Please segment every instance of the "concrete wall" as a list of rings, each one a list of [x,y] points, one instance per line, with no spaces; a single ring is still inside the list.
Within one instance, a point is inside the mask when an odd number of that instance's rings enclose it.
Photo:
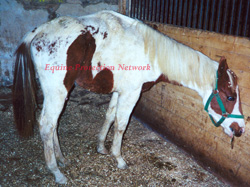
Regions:
[[[39,25],[56,17],[65,15],[78,16],[84,15],[96,12],[102,10],[111,10],[118,11],[118,0],[1,0],[0,3],[0,70],[0,86],[8,86],[12,85],[13,76],[14,58],[14,53],[18,45],[26,33],[32,30]]]

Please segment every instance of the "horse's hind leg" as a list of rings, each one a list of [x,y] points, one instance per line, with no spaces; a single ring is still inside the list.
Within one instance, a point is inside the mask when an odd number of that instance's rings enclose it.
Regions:
[[[132,111],[140,95],[141,89],[138,89],[133,92],[127,93],[122,93],[119,95],[117,109],[115,121],[114,125],[115,127],[114,138],[112,148],[112,153],[115,157],[118,163],[118,168],[123,169],[127,168],[127,164],[126,163],[123,159],[121,155],[121,147],[123,135],[125,131]]]
[[[53,137],[54,139],[54,149],[56,158],[59,162],[59,165],[63,167],[69,164],[70,163],[69,160],[65,159],[61,151],[60,146],[58,139],[57,130],[55,130],[54,133]]]
[[[98,139],[98,144],[97,151],[102,154],[108,154],[108,152],[106,148],[105,147],[104,143],[106,139],[106,137],[111,125],[114,121],[115,119],[116,109],[118,97],[118,93],[116,92],[113,93],[106,115],[106,118],[102,128],[99,134]]]
[[[43,109],[41,115],[40,123],[39,127],[42,140],[43,140],[44,146],[44,151],[46,163],[49,169],[54,175],[57,183],[59,183],[63,184],[67,182],[67,180],[65,176],[61,173],[57,165],[55,152],[55,148],[54,143],[58,143],[58,140],[54,141],[54,134],[56,133],[57,127],[57,122],[60,114],[63,108],[66,96],[67,96],[67,92],[65,91],[54,90],[47,93],[50,93],[48,94],[44,93],[44,100]],[[55,138],[57,139],[57,135]]]

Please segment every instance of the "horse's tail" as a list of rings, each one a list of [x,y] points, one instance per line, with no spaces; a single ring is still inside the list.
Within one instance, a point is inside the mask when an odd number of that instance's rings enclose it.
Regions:
[[[37,103],[36,96],[36,85],[34,65],[32,59],[31,55],[30,46],[31,42],[35,35],[35,32],[31,32],[26,36],[21,44],[18,48],[15,53],[16,57],[14,73],[13,90],[12,89],[13,97],[13,106],[15,122],[19,133],[21,137],[27,137],[33,134],[34,123],[36,122],[35,113]]]

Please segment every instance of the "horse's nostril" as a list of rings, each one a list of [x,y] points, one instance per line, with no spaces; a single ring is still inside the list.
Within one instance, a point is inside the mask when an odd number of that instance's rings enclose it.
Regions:
[[[244,128],[240,127],[238,123],[234,122],[230,125],[230,128],[233,133],[233,135],[237,136],[235,137],[240,137],[244,132]]]
[[[240,137],[243,133],[243,130],[241,129],[237,130],[239,131],[235,131],[235,135],[236,137]]]

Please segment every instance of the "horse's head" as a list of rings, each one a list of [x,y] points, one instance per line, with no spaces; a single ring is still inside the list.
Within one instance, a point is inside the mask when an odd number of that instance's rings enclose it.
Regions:
[[[224,128],[224,132],[231,137],[235,136],[240,137],[244,131],[245,126],[244,117],[242,111],[240,97],[239,88],[237,82],[237,77],[233,71],[229,69],[225,58],[223,56],[219,63],[219,67],[217,73],[216,85],[205,106],[205,110],[209,113],[211,119],[215,126],[219,126],[220,125]]]

